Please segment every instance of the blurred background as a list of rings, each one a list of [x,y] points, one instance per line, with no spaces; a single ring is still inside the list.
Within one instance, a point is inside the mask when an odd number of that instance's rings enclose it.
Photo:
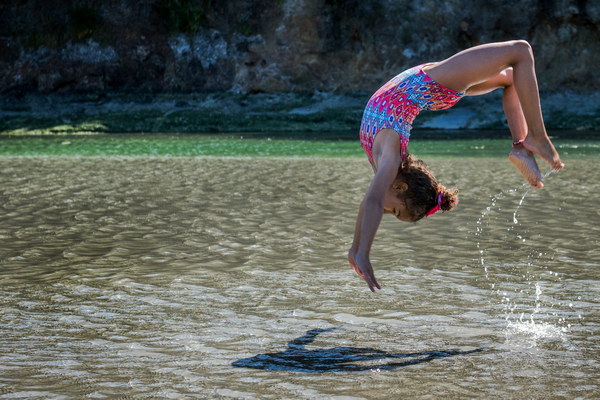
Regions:
[[[125,102],[156,102],[158,95],[167,95],[168,104],[154,107],[207,109],[229,108],[238,113],[249,99],[258,114],[277,107],[283,111],[296,110],[295,118],[302,123],[314,110],[296,108],[326,101],[327,105],[316,110],[349,111],[348,120],[337,121],[344,129],[354,127],[370,94],[391,77],[412,65],[442,59],[462,49],[486,42],[526,38],[534,47],[540,88],[551,109],[561,114],[550,120],[551,127],[593,130],[598,127],[599,83],[595,72],[600,62],[600,2],[581,0],[520,0],[516,1],[424,0],[153,0],[91,1],[4,0],[0,5],[0,90],[5,120],[12,116],[11,112],[42,111],[48,104],[22,99],[33,94],[86,95],[88,115],[95,102],[118,98],[117,93],[131,95]],[[182,126],[181,130],[212,131],[229,130],[208,121],[195,120],[192,127]],[[209,101],[188,96],[173,98],[175,94],[213,94]],[[586,121],[569,121],[573,114],[586,114]],[[482,124],[473,123],[456,127],[480,128]],[[70,102],[72,98],[62,96],[60,102]],[[1,130],[16,128],[5,123]],[[255,130],[261,126],[246,126],[247,130]],[[142,130],[153,130],[152,126],[141,126]],[[243,130],[244,126],[232,126],[233,130]],[[123,122],[123,131],[130,130]]]

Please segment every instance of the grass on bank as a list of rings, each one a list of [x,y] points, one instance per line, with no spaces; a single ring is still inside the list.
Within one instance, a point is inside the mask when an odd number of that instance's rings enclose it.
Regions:
[[[199,157],[203,156],[232,157],[365,157],[358,140],[344,140],[290,139],[282,137],[250,137],[243,135],[201,135],[133,134],[127,135],[101,134],[99,135],[53,136],[0,136],[0,156],[136,156]],[[477,157],[505,157],[510,150],[510,138],[498,139],[482,138],[480,139],[449,139],[439,140],[423,139],[413,140],[410,145],[410,151],[420,156]],[[600,156],[600,140],[579,140],[557,139],[554,142],[562,157],[575,156]]]

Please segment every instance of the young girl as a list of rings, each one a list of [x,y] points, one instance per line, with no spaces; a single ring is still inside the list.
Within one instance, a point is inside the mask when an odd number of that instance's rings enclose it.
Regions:
[[[360,140],[375,173],[359,209],[353,243],[348,254],[350,266],[365,280],[371,291],[381,288],[375,278],[369,258],[370,249],[383,214],[392,214],[401,220],[415,222],[440,210],[446,211],[452,209],[457,203],[457,191],[440,185],[425,164],[408,153],[407,148],[412,122],[421,110],[438,110],[450,108],[464,96],[482,95],[498,88],[503,88],[503,108],[513,140],[513,147],[508,158],[532,186],[538,188],[544,187],[534,154],[538,155],[554,169],[562,169],[564,165],[547,135],[543,121],[531,47],[526,41],[518,40],[481,45],[462,51],[443,61],[423,64],[403,72],[389,81],[372,96],[365,109],[360,130]]]

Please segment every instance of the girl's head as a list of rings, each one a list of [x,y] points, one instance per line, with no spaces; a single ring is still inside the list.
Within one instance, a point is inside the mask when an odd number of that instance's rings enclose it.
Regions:
[[[397,198],[404,203],[403,218],[400,219],[415,222],[439,210],[448,211],[454,208],[458,201],[458,189],[446,189],[443,185],[439,184],[433,174],[424,162],[409,154],[400,165],[397,176],[392,187],[395,190]]]

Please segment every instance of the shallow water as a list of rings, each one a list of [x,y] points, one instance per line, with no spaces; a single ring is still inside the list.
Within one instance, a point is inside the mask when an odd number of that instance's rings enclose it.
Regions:
[[[376,399],[460,397],[475,398],[596,398],[600,373],[600,210],[600,173],[595,159],[567,160],[567,169],[547,177],[545,190],[529,192],[507,160],[438,158],[429,161],[442,183],[462,189],[459,209],[410,225],[385,216],[371,255],[382,290],[373,295],[345,262],[359,201],[372,176],[365,159],[164,158],[0,158],[0,398],[107,398]]]

